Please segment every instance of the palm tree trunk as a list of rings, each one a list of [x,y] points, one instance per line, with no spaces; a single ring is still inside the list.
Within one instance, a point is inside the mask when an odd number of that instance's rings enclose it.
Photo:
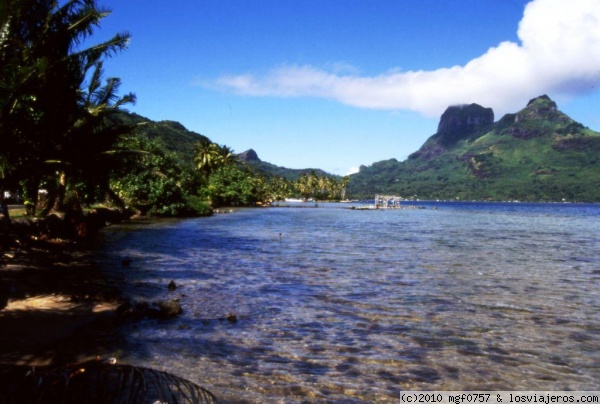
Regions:
[[[2,216],[2,220],[6,221],[10,221],[10,217],[9,212],[8,205],[6,201],[4,187],[0,187],[0,215]]]
[[[126,206],[124,202],[113,190],[108,187],[107,186],[106,193],[109,198],[119,209],[124,210],[126,209]]]
[[[52,209],[52,211],[56,211],[60,212],[64,211],[65,205],[64,207],[64,202],[66,194],[66,175],[65,171],[61,171],[59,174],[58,188],[57,188]]]
[[[35,217],[36,213],[37,206],[39,199],[39,178],[35,177],[33,178],[29,178],[23,181],[22,182],[22,188],[24,195],[26,215],[31,217]]]

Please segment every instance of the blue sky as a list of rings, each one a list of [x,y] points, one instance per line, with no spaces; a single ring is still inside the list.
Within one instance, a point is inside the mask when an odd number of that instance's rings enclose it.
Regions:
[[[129,49],[105,63],[106,76],[121,77],[124,91],[137,93],[138,103],[129,110],[154,120],[174,120],[220,144],[226,144],[239,153],[253,147],[262,160],[290,168],[319,168],[342,175],[374,162],[392,158],[403,160],[436,131],[439,117],[447,106],[474,102],[494,109],[496,118],[524,107],[529,99],[547,93],[563,111],[592,129],[600,130],[600,0],[176,0],[171,2],[139,0],[98,0],[114,12],[102,21],[97,40],[123,30],[133,34]]]

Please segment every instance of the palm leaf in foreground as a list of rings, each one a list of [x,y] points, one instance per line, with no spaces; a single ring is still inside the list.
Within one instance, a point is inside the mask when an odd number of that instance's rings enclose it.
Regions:
[[[125,365],[116,365],[95,361],[91,361],[71,367],[51,370],[33,370],[28,373],[19,385],[15,385],[7,403],[116,403],[122,404],[133,403],[187,403],[191,404],[202,403],[217,403],[215,396],[207,390],[187,380],[169,373],[148,368]]]

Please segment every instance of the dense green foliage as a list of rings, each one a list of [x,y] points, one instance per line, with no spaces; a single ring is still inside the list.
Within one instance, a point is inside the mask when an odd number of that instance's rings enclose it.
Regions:
[[[108,12],[98,7],[94,0],[73,0],[60,3],[48,0],[5,1],[0,12],[0,155],[0,199],[5,207],[4,190],[14,191],[21,189],[30,206],[35,206],[39,187],[43,185],[50,193],[47,209],[63,210],[68,190],[76,203],[83,192],[88,196],[107,191],[109,173],[115,164],[113,147],[119,136],[132,130],[132,126],[111,124],[110,118],[125,105],[135,101],[134,94],[117,95],[120,84],[119,78],[109,78],[102,84],[103,60],[126,47],[129,39],[128,34],[118,34],[107,41],[87,47],[82,46]],[[8,216],[7,211],[3,209],[4,218]]]
[[[489,125],[448,147],[441,146],[436,135],[429,139],[420,150],[401,163],[394,159],[375,163],[368,167],[362,167],[359,173],[351,176],[349,190],[354,197],[371,197],[376,193],[390,193],[408,198],[429,199],[553,201],[600,201],[600,134],[587,129],[556,109],[556,105],[546,95],[531,101],[528,106],[516,114],[508,114],[493,125]]]
[[[119,96],[120,80],[116,78],[103,79],[103,60],[128,46],[129,34],[118,34],[105,42],[84,46],[108,11],[99,7],[94,0],[71,0],[64,2],[49,0],[18,0],[3,2],[0,11],[0,145],[0,216],[8,218],[6,191],[26,205],[28,214],[35,215],[37,206],[43,209],[42,213],[81,212],[81,204],[107,203],[132,208],[143,214],[171,216],[210,214],[212,205],[230,204],[247,205],[262,201],[266,195],[265,181],[237,163],[232,150],[214,143],[204,136],[188,131],[179,123],[170,121],[152,122],[140,116],[126,113],[122,107],[135,101],[133,93]],[[42,202],[37,199],[39,195],[45,195]]]
[[[310,175],[312,172],[319,176],[323,176],[339,180],[340,176],[333,175],[319,169],[308,168],[304,169],[292,169],[275,165],[264,161],[248,161],[247,164],[253,168],[259,174],[266,177],[277,177],[291,181],[297,181],[304,175]]]
[[[444,114],[437,133],[405,161],[389,160],[375,163],[349,178],[331,175],[319,170],[291,170],[261,161],[252,149],[237,156],[229,146],[218,144],[174,121],[154,122],[138,115],[128,113],[122,109],[136,100],[132,93],[119,95],[121,81],[113,76],[104,80],[103,61],[127,47],[129,35],[123,32],[104,42],[85,46],[108,11],[98,7],[95,0],[71,0],[63,2],[48,0],[15,0],[1,2],[0,22],[0,216],[8,218],[5,191],[18,196],[32,216],[40,207],[43,214],[70,210],[81,211],[81,204],[102,203],[131,208],[143,214],[174,216],[210,214],[212,207],[267,204],[288,197],[336,200],[352,197],[371,197],[376,193],[388,193],[419,199],[600,201],[600,135],[584,127],[559,111],[554,102],[545,96],[534,99],[522,110],[493,123],[493,111],[474,104],[449,108]],[[47,192],[43,205],[38,199],[40,188]]]
[[[126,204],[144,214],[163,216],[187,216],[199,213],[187,202],[196,195],[190,190],[199,189],[199,180],[191,168],[179,164],[176,155],[165,151],[160,142],[139,135],[122,140],[122,145],[129,151],[123,159],[123,163],[118,169],[114,171],[111,180],[111,187]]]

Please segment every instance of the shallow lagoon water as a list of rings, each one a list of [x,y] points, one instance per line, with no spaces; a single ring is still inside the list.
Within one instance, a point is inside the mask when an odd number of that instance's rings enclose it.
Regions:
[[[427,209],[361,211],[345,209],[346,204],[322,204],[316,209],[273,208],[269,209],[238,209],[235,213],[191,220],[168,220],[111,227],[104,234],[99,261],[108,268],[118,268],[124,292],[134,300],[155,300],[179,297],[185,313],[173,321],[146,320],[122,329],[128,345],[120,361],[161,369],[183,376],[209,389],[223,401],[276,402],[397,402],[400,390],[598,390],[600,380],[600,206],[576,204],[537,204],[419,203]],[[179,287],[175,292],[168,292],[166,286],[173,279]],[[124,257],[133,259],[129,267],[119,268]],[[228,312],[236,315],[237,323],[224,320]]]

